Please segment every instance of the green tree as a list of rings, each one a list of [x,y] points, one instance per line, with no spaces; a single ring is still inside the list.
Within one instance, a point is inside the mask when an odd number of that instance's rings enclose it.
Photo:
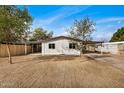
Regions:
[[[80,39],[82,40],[82,42],[78,47],[79,50],[80,48],[80,51],[84,53],[86,48],[86,45],[87,41],[88,41],[92,39],[91,36],[92,32],[95,31],[95,23],[92,21],[87,17],[83,19],[82,19],[78,21],[79,20],[75,20],[73,24],[70,28],[71,29],[66,30],[69,32],[69,36],[73,38]]]
[[[123,27],[119,29],[118,28],[117,32],[114,33],[110,41],[113,42],[120,41],[124,41],[124,27]]]
[[[0,42],[2,42],[6,43],[8,55],[9,57],[9,63],[12,64],[12,60],[10,51],[9,44],[12,42],[22,41],[24,38],[32,22],[32,18],[29,14],[27,9],[25,8],[21,9],[16,7],[17,6],[10,6],[12,5],[7,6],[3,5],[5,6],[0,6]]]
[[[31,37],[30,41],[34,41],[43,40],[50,38],[53,36],[53,32],[49,32],[48,34],[48,31],[43,29],[44,28],[36,28],[33,33],[32,37]]]

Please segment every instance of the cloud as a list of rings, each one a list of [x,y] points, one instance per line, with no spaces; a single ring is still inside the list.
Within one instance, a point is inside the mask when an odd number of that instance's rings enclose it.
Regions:
[[[101,31],[98,31],[94,32],[92,36],[93,36],[93,40],[98,41],[103,41],[101,40],[109,41],[111,38],[113,34],[113,32],[109,31],[108,32],[104,31],[99,32]],[[107,33],[107,34],[106,35],[106,33]]]
[[[74,14],[76,14],[89,8],[90,7],[92,6],[63,6],[63,7],[57,10],[50,14],[51,18],[50,16],[48,19],[49,20],[53,19],[52,20],[51,22],[58,20],[62,18],[65,18],[70,16]]]
[[[63,14],[60,16],[63,17],[67,17],[80,12],[85,10],[89,8],[90,7],[92,6],[65,6],[59,10],[59,13]]]
[[[34,29],[38,27],[48,28],[50,24],[51,25],[52,25],[54,21],[58,19],[60,16],[59,15],[49,18],[42,19],[40,18],[36,18],[33,22],[32,28]]]
[[[67,36],[69,34],[65,31],[59,34],[61,36]]]
[[[63,7],[56,10],[52,12],[49,13],[51,14],[47,14],[45,18],[35,18],[33,24],[34,25],[33,28],[37,23],[38,27],[40,25],[47,25],[47,26],[59,20],[63,20],[62,19],[70,16],[74,14],[76,14],[80,12],[85,10],[91,6],[63,6]]]
[[[123,22],[120,20],[116,23],[121,24]]]
[[[68,26],[64,27],[56,27],[54,31],[56,31],[56,33],[54,33],[54,36],[67,36],[68,34],[66,30],[66,29]]]
[[[97,24],[104,23],[112,22],[115,21],[119,21],[117,22],[124,20],[124,17],[110,17],[112,18],[107,18],[101,19],[96,21]]]
[[[99,25],[99,23],[96,27],[96,31],[92,34],[93,39],[99,41],[97,40],[102,40],[103,39],[107,41],[109,41],[110,40],[112,36],[117,30],[118,29],[122,27],[123,27],[124,23],[120,22],[122,23],[111,24],[113,23],[106,24],[102,25],[104,24],[100,25],[102,24]],[[117,20],[117,22],[118,22],[118,21]]]

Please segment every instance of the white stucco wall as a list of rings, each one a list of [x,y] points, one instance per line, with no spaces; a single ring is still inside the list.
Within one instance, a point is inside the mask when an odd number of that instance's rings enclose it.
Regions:
[[[56,40],[47,42],[43,42],[42,45],[42,55],[58,55],[62,54],[67,55],[80,55],[80,51],[76,49],[69,49],[69,44],[70,42],[74,42],[75,41],[71,41],[66,39],[59,39],[61,40]],[[49,49],[49,45],[50,43],[54,43],[55,45],[55,49]]]

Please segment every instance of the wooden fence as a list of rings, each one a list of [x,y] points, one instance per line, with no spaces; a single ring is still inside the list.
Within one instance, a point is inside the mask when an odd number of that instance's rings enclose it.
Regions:
[[[22,55],[26,54],[31,53],[32,49],[30,45],[17,45],[11,44],[13,45],[9,45],[10,49],[10,52],[12,56],[21,55]],[[7,57],[8,55],[7,51],[7,47],[6,44],[0,44],[0,57]]]

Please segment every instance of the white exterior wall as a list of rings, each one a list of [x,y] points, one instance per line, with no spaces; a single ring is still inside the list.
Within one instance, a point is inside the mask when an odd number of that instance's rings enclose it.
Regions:
[[[97,51],[102,52],[108,52],[112,54],[120,54],[119,48],[118,45],[120,44],[124,44],[124,41],[119,41],[121,42],[114,42],[102,43],[102,46],[98,46],[96,49]]]
[[[101,52],[108,52],[112,54],[118,54],[119,50],[118,52],[118,48],[117,44],[103,44],[103,47],[101,47]]]
[[[42,43],[42,55],[58,55],[62,54],[67,55],[80,55],[80,51],[75,49],[69,49],[69,43],[73,41],[71,41],[66,39],[59,39],[61,40],[57,40],[45,42]],[[54,43],[55,45],[55,49],[49,49],[49,45],[50,43]]]

